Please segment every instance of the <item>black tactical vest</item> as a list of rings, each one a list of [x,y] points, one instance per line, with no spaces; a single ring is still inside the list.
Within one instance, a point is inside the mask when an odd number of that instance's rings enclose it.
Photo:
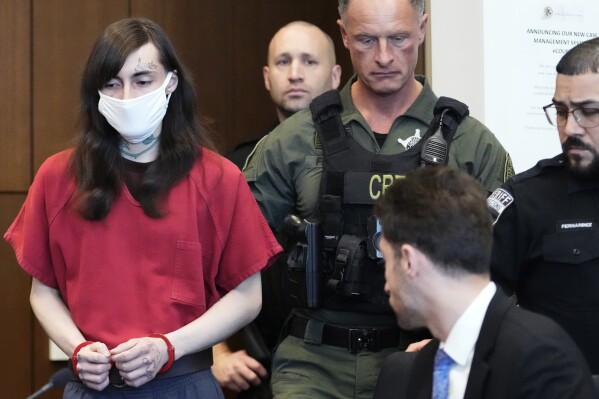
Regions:
[[[373,313],[386,313],[391,312],[384,289],[384,265],[373,244],[378,228],[373,212],[373,204],[395,180],[402,177],[422,164],[421,155],[423,145],[438,129],[441,112],[447,108],[456,108],[451,117],[443,117],[443,131],[446,141],[450,142],[460,121],[468,114],[467,106],[455,100],[441,97],[435,108],[435,117],[426,133],[420,141],[402,153],[391,155],[376,154],[364,148],[348,135],[340,119],[341,102],[337,91],[329,91],[313,100],[310,106],[319,139],[323,148],[323,167],[320,191],[319,213],[322,235],[322,265],[324,285],[322,296],[322,308]]]

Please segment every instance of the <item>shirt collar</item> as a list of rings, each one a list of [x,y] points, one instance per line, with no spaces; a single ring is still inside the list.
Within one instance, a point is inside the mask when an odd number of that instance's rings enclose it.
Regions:
[[[416,80],[422,84],[423,89],[419,94],[414,102],[403,116],[411,117],[419,120],[428,125],[433,118],[434,114],[434,108],[438,99],[432,90],[426,78],[421,75],[415,75]]]
[[[455,323],[448,336],[447,340],[440,345],[449,356],[458,364],[465,367],[472,359],[474,350],[488,306],[496,292],[496,286],[493,282],[489,282],[481,291]]]

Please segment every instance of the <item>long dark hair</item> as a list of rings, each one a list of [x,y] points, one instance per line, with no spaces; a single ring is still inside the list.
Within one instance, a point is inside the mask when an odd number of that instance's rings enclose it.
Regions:
[[[196,112],[196,96],[190,76],[185,67],[178,60],[174,48],[166,34],[155,22],[142,18],[128,18],[112,24],[98,37],[92,49],[83,72],[80,97],[81,105],[80,132],[71,162],[71,167],[77,183],[77,210],[83,218],[90,220],[101,220],[107,216],[116,195],[120,192],[123,180],[123,162],[119,149],[121,138],[119,134],[98,111],[99,91],[111,79],[117,75],[131,53],[149,42],[155,45],[160,56],[160,61],[167,71],[177,71],[178,86],[171,96],[167,112],[162,123],[158,157],[145,172],[140,186],[139,201],[146,215],[157,219],[165,214],[160,205],[161,200],[176,183],[186,176],[199,156],[201,147],[213,148],[206,131],[198,122]]]

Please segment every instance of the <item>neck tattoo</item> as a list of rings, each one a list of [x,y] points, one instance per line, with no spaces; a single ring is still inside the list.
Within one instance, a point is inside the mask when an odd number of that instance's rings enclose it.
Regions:
[[[148,147],[137,153],[132,153],[128,151],[129,147],[127,142],[122,141],[119,148],[121,153],[126,156],[131,158],[136,159],[150,150],[159,142],[159,138],[152,135],[141,142]]]

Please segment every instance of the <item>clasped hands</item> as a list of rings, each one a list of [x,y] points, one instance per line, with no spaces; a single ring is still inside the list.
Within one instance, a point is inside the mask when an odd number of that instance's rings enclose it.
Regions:
[[[168,361],[167,345],[161,338],[143,337],[131,339],[109,350],[105,344],[100,342],[95,342],[81,348],[76,355],[77,361],[77,372],[82,383],[92,389],[102,391],[109,383],[109,372],[113,365],[117,368],[121,377],[126,385],[133,387],[138,387],[152,380],[161,369]]]

